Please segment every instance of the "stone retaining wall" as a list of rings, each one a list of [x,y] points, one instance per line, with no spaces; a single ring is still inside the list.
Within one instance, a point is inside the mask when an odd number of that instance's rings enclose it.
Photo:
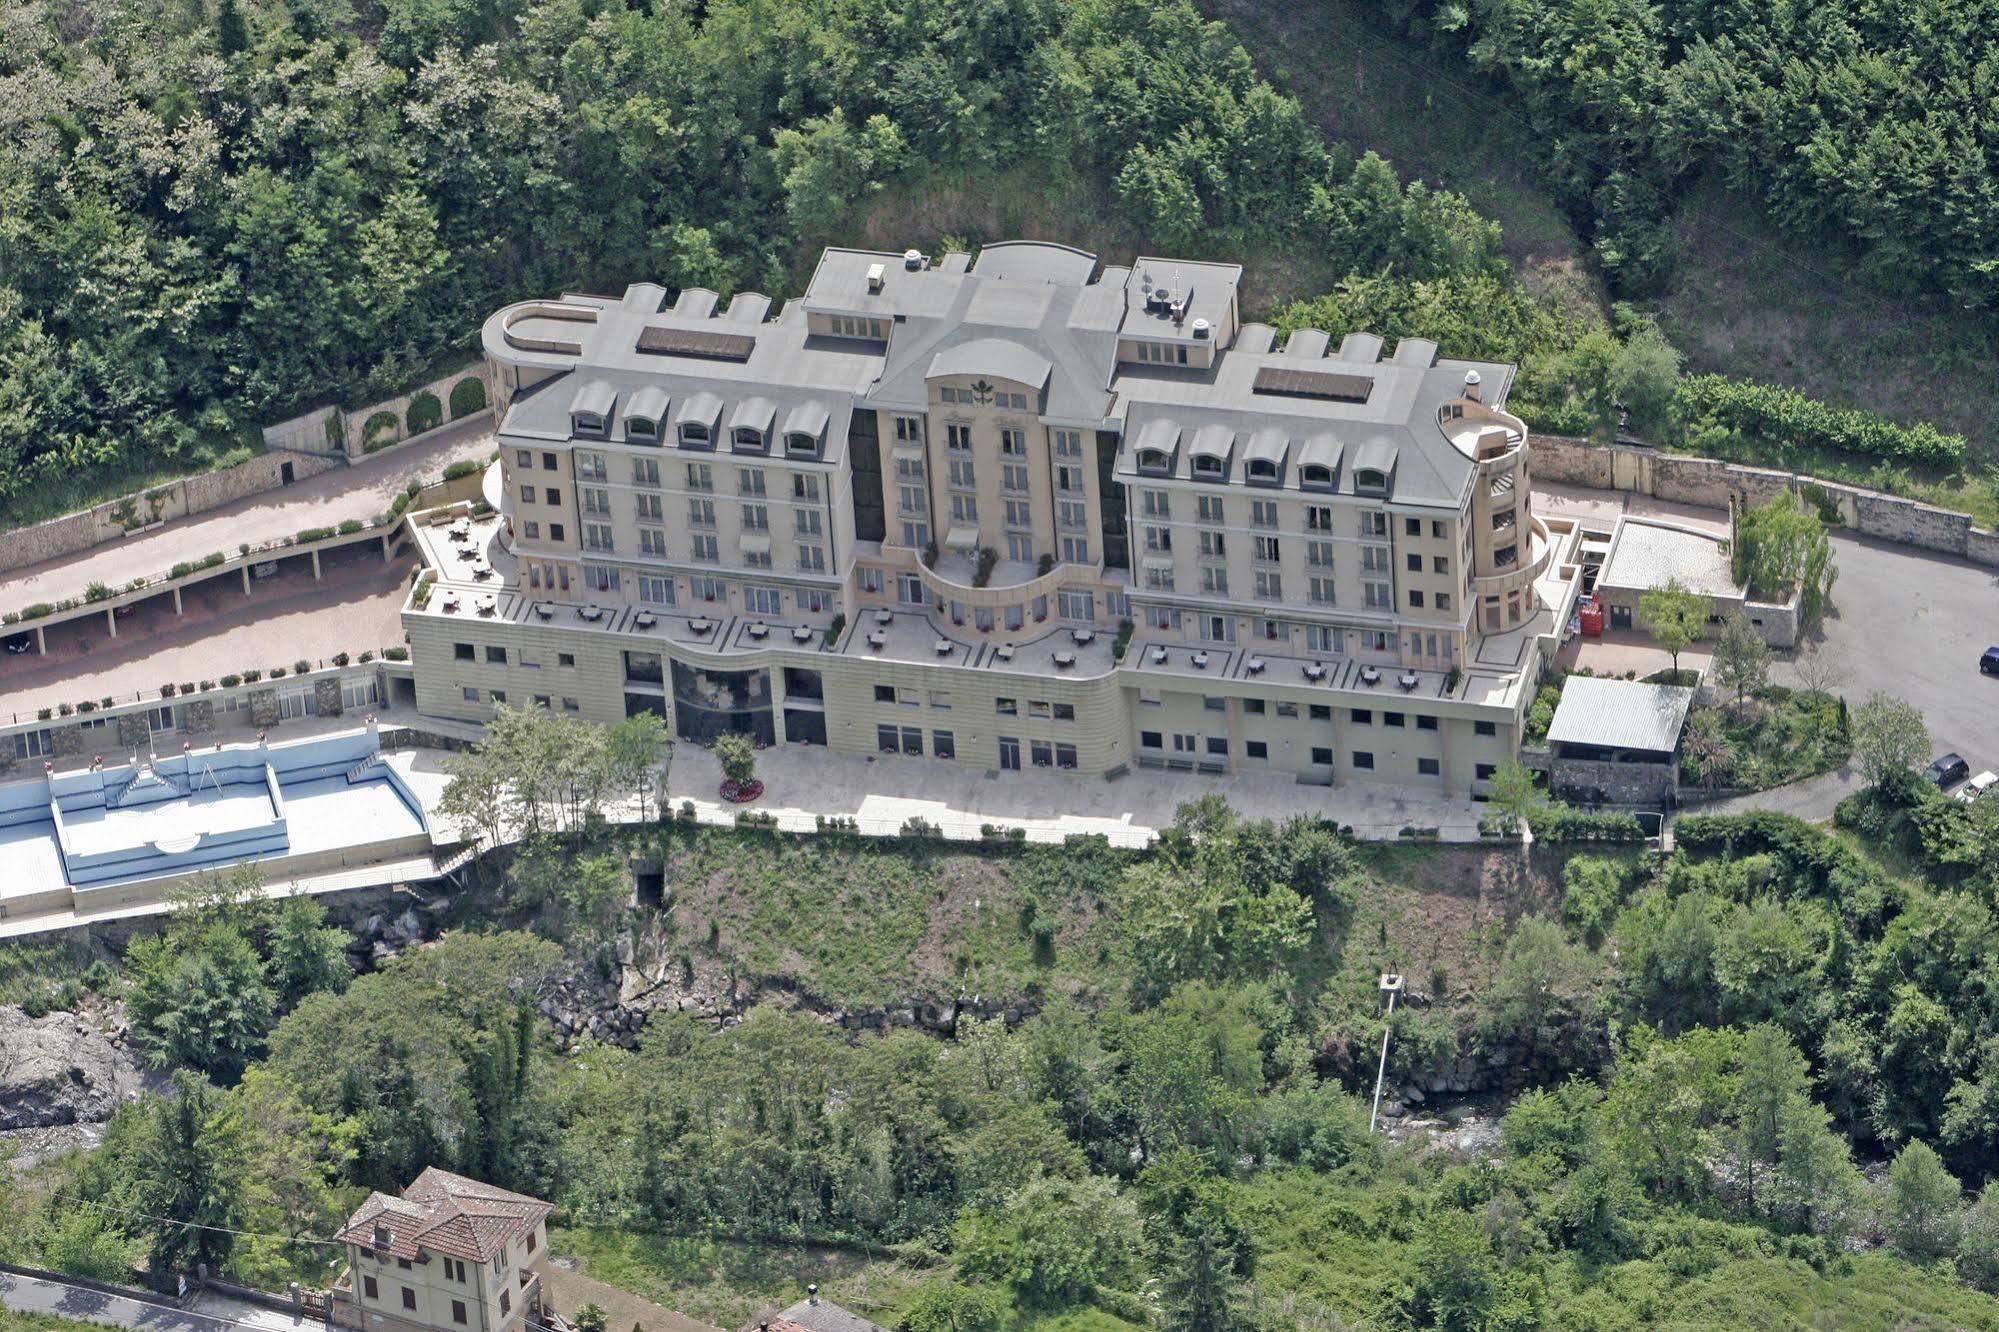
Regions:
[[[0,571],[16,569],[68,556],[159,523],[207,512],[252,495],[275,489],[283,485],[283,467],[290,463],[294,481],[316,476],[342,464],[339,458],[280,452],[263,454],[236,465],[174,481],[48,521],[0,533]]]
[[[1778,494],[1805,485],[1817,486],[1837,509],[1843,526],[1860,534],[1964,558],[1984,566],[1999,568],[1999,534],[1973,526],[1970,516],[1909,499],[1794,473],[1700,457],[1665,453],[1645,446],[1622,444],[1605,446],[1578,439],[1537,434],[1530,437],[1533,476],[1546,481],[1644,494],[1665,501],[1725,510],[1732,499],[1751,507]]]

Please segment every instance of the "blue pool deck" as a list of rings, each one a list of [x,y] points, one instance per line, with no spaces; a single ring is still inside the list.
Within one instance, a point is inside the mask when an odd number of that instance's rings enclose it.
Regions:
[[[434,841],[422,801],[380,752],[378,732],[369,728],[275,743],[265,741],[194,748],[175,753],[0,785],[0,918],[14,911],[72,908],[81,916],[96,907],[124,905],[174,879],[254,861],[266,864],[268,873],[289,875],[428,854]]]

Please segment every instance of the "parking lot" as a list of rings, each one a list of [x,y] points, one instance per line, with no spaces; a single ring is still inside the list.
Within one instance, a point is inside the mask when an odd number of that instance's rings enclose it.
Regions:
[[[234,570],[183,590],[184,615],[176,615],[170,593],[147,599],[118,618],[118,636],[112,637],[102,614],[48,626],[46,657],[32,653],[0,657],[0,718],[30,720],[41,708],[88,699],[154,694],[163,683],[197,682],[248,669],[288,668],[298,659],[323,660],[342,650],[354,655],[401,642],[399,610],[413,558],[406,551],[385,565],[376,541],[365,541],[321,555],[322,578],[314,581],[308,556],[283,559],[274,575],[254,580],[248,597]]]

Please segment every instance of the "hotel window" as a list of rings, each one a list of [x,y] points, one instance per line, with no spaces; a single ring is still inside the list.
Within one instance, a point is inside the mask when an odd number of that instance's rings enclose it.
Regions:
[[[822,514],[817,510],[795,510],[795,530],[798,535],[819,536],[822,532]]]
[[[1332,508],[1328,506],[1315,506],[1306,507],[1307,530],[1321,532],[1331,532],[1333,528]]]
[[[638,485],[657,486],[662,482],[658,459],[632,459],[633,482]]]
[[[894,426],[895,438],[898,442],[922,444],[924,438],[923,419],[918,417],[896,416]]]
[[[995,699],[996,715],[1005,716],[1018,716],[1018,703],[1016,699],[1007,697],[999,697]]]
[[[793,475],[793,496],[794,500],[817,501],[820,497],[819,478],[815,475],[802,473]]]
[[[1383,715],[1383,724],[1390,727],[1401,728],[1406,728],[1406,715],[1398,711],[1385,711]]]
[[[1206,522],[1221,523],[1226,521],[1224,499],[1219,495],[1202,495],[1197,497],[1197,515],[1200,521]]]
[[[739,494],[746,496],[763,496],[767,493],[766,486],[766,477],[762,471],[743,467],[739,472]]]
[[[1334,579],[1325,577],[1313,577],[1308,580],[1308,596],[1312,603],[1322,605],[1336,605],[1336,585]]]
[[[1306,629],[1307,646],[1310,650],[1322,652],[1341,653],[1345,651],[1343,629],[1330,626],[1308,625]]]
[[[664,557],[668,554],[665,529],[646,527],[640,527],[639,532],[639,542],[641,554]]]
[[[899,508],[902,513],[917,514],[927,513],[927,495],[921,486],[904,485],[898,487]]]
[[[1474,721],[1474,735],[1489,737],[1496,736],[1497,732],[1496,723],[1489,721]]]
[[[1228,591],[1228,581],[1226,568],[1217,566],[1203,566],[1201,570],[1201,584],[1203,592],[1210,595],[1226,595]]]
[[[1379,546],[1363,546],[1362,551],[1362,570],[1369,573],[1387,573],[1390,568],[1390,548]]]
[[[1170,518],[1170,498],[1168,492],[1154,491],[1140,491],[1141,511],[1145,517],[1163,519]]]
[[[972,447],[972,433],[969,424],[947,423],[947,449],[962,452],[970,451]]]
[[[613,529],[610,524],[584,523],[583,528],[584,545],[586,549],[601,551],[610,551],[614,550]]]
[[[1370,609],[1384,610],[1393,609],[1392,590],[1390,584],[1375,582],[1367,582],[1363,584],[1365,605]]]
[[[741,524],[744,530],[762,532],[769,530],[768,506],[760,503],[746,503],[741,506]]]
[[[1071,530],[1083,530],[1087,528],[1087,506],[1083,501],[1063,500],[1057,503],[1058,525]]]
[[[1432,572],[1439,575],[1449,575],[1449,560],[1447,556],[1433,556],[1432,561]]]
[[[1016,562],[1025,563],[1032,562],[1034,558],[1033,539],[1030,535],[1010,531],[1006,536],[1008,559]]]
[[[1371,752],[1363,751],[1355,751],[1353,755],[1353,765],[1356,769],[1369,770],[1374,769],[1374,757]]]
[[[1142,529],[1145,551],[1157,553],[1170,553],[1172,548],[1171,529],[1167,527],[1147,526]]]
[[[698,527],[714,527],[716,523],[715,505],[713,500],[699,497],[690,497],[688,503],[689,524]]]
[[[478,702],[480,698],[480,692],[477,687],[462,687],[462,696],[465,701]]]
[[[565,539],[564,524],[551,522],[549,526],[549,539],[554,542],[562,543]]]
[[[1054,745],[1055,755],[1055,763],[1058,769],[1073,770],[1079,766],[1078,751],[1073,744],[1059,742]]]
[[[1410,609],[1424,609],[1425,594],[1419,590],[1412,590],[1408,593]]]
[[[541,454],[543,470],[554,471],[559,470],[558,455],[553,452],[545,452]]]
[[[587,515],[608,516],[611,512],[609,492],[604,489],[593,487],[581,487],[581,494],[583,510]]]
[[[1264,500],[1254,500],[1251,504],[1251,522],[1254,527],[1275,528],[1278,524],[1277,502]]]
[[[777,615],[781,609],[781,594],[777,588],[757,585],[747,585],[745,589],[745,610],[750,613],[768,615]]]
[[[663,498],[657,494],[639,494],[634,496],[636,517],[641,521],[663,521]]]
[[[534,504],[535,488],[530,484],[524,484],[519,487],[520,498],[523,503]]]
[[[1175,588],[1174,573],[1170,567],[1149,567],[1144,570],[1145,585],[1149,590],[1171,591]]]
[[[1389,535],[1388,516],[1384,511],[1362,511],[1360,515],[1360,534],[1365,537],[1385,537]]]
[[[1091,621],[1095,620],[1094,596],[1091,592],[1062,590],[1057,593],[1057,613],[1061,618]]]
[[[803,589],[794,594],[797,607],[801,612],[822,613],[832,609],[832,594],[824,589]]]
[[[411,1287],[401,1287],[401,1304],[404,1309],[414,1311],[417,1307],[416,1292]]]
[[[456,1323],[465,1325],[468,1321],[466,1305],[463,1301],[454,1299],[451,1303],[452,1320]]]
[[[561,491],[556,488],[550,487],[544,489],[545,503],[551,506],[561,505]]]
[[[1314,568],[1332,570],[1335,564],[1333,543],[1322,540],[1311,540],[1306,543],[1306,564]]]
[[[488,664],[495,664],[506,665],[508,658],[508,653],[506,647],[498,645],[486,645],[485,650],[485,659]]]
[[[928,524],[920,522],[906,522],[902,525],[903,545],[912,549],[921,550],[929,545],[930,537]]]
[[[747,567],[765,569],[773,567],[773,559],[770,550],[745,550],[741,552],[743,564]]]
[[[1010,528],[1019,529],[1032,529],[1032,513],[1029,501],[1009,499],[1004,502],[1005,525]]]
[[[697,577],[690,580],[690,591],[694,599],[706,602],[727,602],[727,585],[723,580],[707,577]]]
[[[1064,465],[1055,468],[1055,482],[1058,492],[1079,493],[1084,489],[1083,472],[1079,467]]]
[[[540,536],[539,523],[533,520],[528,520],[524,525],[524,535],[527,540],[538,540]]]
[[[977,522],[977,501],[974,495],[954,493],[950,496],[953,521],[966,522]]]
[[[1030,753],[1033,764],[1037,767],[1049,767],[1053,765],[1053,747],[1049,742],[1040,740],[1030,740]]]
[[[1439,728],[1438,718],[1434,715],[1419,714],[1416,718],[1416,730],[1436,732]]]
[[[364,1296],[369,1299],[379,1299],[379,1288],[377,1278],[371,1275],[364,1275],[362,1279]],[[477,689],[468,690],[470,697],[469,701],[477,701]]]
[[[1027,491],[1029,487],[1029,474],[1026,465],[1008,463],[1001,467],[1001,489],[1018,493]]]
[[[713,487],[712,468],[710,464],[702,463],[687,464],[687,485],[690,490],[705,491],[712,491]]]
[[[1000,433],[1001,437],[1001,455],[1009,457],[1026,457],[1025,432],[1015,428],[1003,428]]]
[[[925,590],[918,575],[904,573],[897,576],[898,600],[902,605],[919,606],[925,603]]]
[[[1258,536],[1253,539],[1253,557],[1257,562],[1275,563],[1280,561],[1280,543],[1277,537]]]
[[[1440,761],[1435,758],[1426,758],[1417,759],[1417,767],[1419,775],[1432,776],[1440,775]]]
[[[1267,760],[1268,756],[1267,742],[1259,740],[1250,740],[1245,742],[1245,753],[1248,758],[1256,760]]]
[[[1091,559],[1088,538],[1069,536],[1063,536],[1060,542],[1061,558],[1065,563],[1088,564]]]
[[[1204,529],[1198,532],[1198,550],[1201,558],[1217,559],[1226,557],[1226,533]]]
[[[1053,433],[1055,454],[1059,457],[1078,458],[1082,456],[1082,438],[1080,432],[1072,430],[1057,430]]]
[[[1517,544],[1503,547],[1494,552],[1494,563],[1496,568],[1505,569],[1517,562]]]
[[[932,732],[932,755],[938,759],[954,760],[956,756],[955,749],[955,737],[952,731],[936,730]]]
[[[655,575],[640,575],[638,579],[639,596],[641,601],[651,604],[672,605],[675,600],[674,583],[672,579]]]
[[[578,450],[574,453],[576,478],[583,480],[605,481],[609,478],[605,455],[600,452],[587,450]]]
[[[616,568],[601,565],[585,564],[582,571],[585,584],[593,590],[605,592],[618,590],[620,586],[620,574]]]
[[[1281,574],[1275,571],[1257,570],[1254,575],[1255,595],[1262,600],[1278,600],[1282,598]]]
[[[1451,608],[1451,597],[1449,593],[1440,592],[1435,594],[1434,603],[1436,610],[1448,612]]]
[[[807,572],[824,572],[825,568],[824,548],[816,545],[799,544],[797,548],[798,569]]]
[[[1496,774],[1496,765],[1488,763],[1477,763],[1475,767],[1475,779],[1482,781],[1491,779]]]
[[[705,562],[719,562],[719,549],[718,538],[713,533],[694,533],[691,538],[691,555],[694,560]]]
[[[533,465],[533,455],[531,450],[517,450],[516,462],[518,467],[531,469]]]
[[[976,473],[972,461],[968,459],[949,459],[948,464],[948,482],[951,486],[970,489],[976,487]]]
[[[1393,637],[1389,632],[1380,630],[1360,630],[1361,646],[1363,650],[1382,652],[1391,651],[1394,647]]]

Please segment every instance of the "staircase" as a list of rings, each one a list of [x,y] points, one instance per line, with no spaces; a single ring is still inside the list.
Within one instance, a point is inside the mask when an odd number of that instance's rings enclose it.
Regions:
[[[133,779],[114,795],[107,797],[107,808],[120,809],[187,797],[189,788],[184,778],[163,774],[149,767],[141,770]]]
[[[378,753],[371,753],[349,768],[345,774],[347,783],[351,785],[367,779],[381,761]]]

